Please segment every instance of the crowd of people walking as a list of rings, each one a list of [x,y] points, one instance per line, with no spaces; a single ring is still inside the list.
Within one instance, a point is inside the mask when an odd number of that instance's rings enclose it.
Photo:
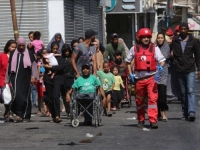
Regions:
[[[183,22],[175,28],[175,33],[172,29],[165,27],[157,34],[156,41],[151,41],[152,33],[149,28],[141,28],[136,34],[135,43],[129,50],[123,39],[119,37],[117,33],[113,33],[109,43],[104,47],[100,41],[94,36],[98,33],[91,29],[85,30],[85,38],[73,39],[70,44],[65,43],[60,33],[56,33],[48,44],[46,48],[42,40],[40,40],[41,34],[39,31],[31,31],[28,35],[30,42],[27,44],[24,38],[20,37],[17,41],[9,40],[6,44],[4,50],[0,55],[0,87],[2,91],[6,83],[13,90],[12,99],[10,103],[5,105],[5,109],[4,118],[9,121],[17,122],[29,122],[31,118],[31,111],[33,106],[38,106],[38,115],[51,117],[50,122],[57,123],[63,122],[60,116],[60,111],[65,111],[68,116],[70,115],[70,97],[74,89],[77,88],[79,93],[90,93],[94,92],[97,86],[102,97],[102,102],[104,110],[104,115],[110,117],[115,113],[116,109],[120,109],[124,102],[127,102],[128,97],[132,96],[129,87],[135,87],[135,99],[137,110],[138,128],[144,127],[145,112],[147,112],[151,128],[158,129],[158,120],[168,122],[166,111],[169,109],[167,103],[177,97],[181,102],[183,115],[181,119],[184,120],[195,121],[196,117],[196,105],[194,89],[195,85],[196,71],[198,72],[198,77],[200,77],[200,48],[199,41],[188,33],[189,29],[188,24]],[[85,119],[84,123],[87,125],[92,125],[92,117],[85,114]],[[60,100],[62,96],[63,104],[62,110],[60,110]],[[154,78],[159,74],[159,79]],[[92,112],[91,106],[89,111]],[[129,86],[131,84],[136,86]]]

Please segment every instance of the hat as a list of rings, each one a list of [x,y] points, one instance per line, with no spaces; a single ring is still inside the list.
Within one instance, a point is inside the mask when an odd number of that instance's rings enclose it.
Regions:
[[[82,65],[82,70],[85,68],[90,69],[90,64],[86,63]]]
[[[180,26],[181,25],[177,25],[175,29],[175,32],[179,32]]]
[[[118,38],[118,34],[117,33],[114,33],[111,35],[111,39],[116,38]]]
[[[96,33],[93,29],[89,29],[85,31],[85,37],[87,38],[91,38],[93,36],[97,35],[97,31]]]
[[[188,23],[186,22],[182,22],[180,25],[179,29],[182,27],[187,27],[185,28],[189,29]]]
[[[173,30],[170,28],[168,28],[167,33],[168,36],[170,36],[174,35]]]
[[[122,52],[120,50],[117,50],[114,52],[114,56],[121,55],[122,55]]]

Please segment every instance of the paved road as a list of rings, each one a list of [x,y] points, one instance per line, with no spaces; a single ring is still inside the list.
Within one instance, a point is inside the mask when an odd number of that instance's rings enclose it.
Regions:
[[[92,127],[80,126],[77,128],[72,128],[69,123],[69,121],[66,117],[64,113],[62,113],[63,122],[59,124],[49,123],[50,118],[45,117],[41,117],[36,114],[36,108],[33,109],[33,114],[31,123],[1,123],[0,126],[1,131],[0,138],[0,150],[8,149],[23,150],[21,149],[34,150],[41,150],[45,149],[52,150],[71,150],[69,149],[78,150],[86,150],[90,149],[101,150],[122,150],[130,150],[134,149],[141,150],[200,150],[200,106],[197,106],[197,120],[194,122],[181,121],[181,106],[179,101],[175,101],[168,105],[169,107],[168,117],[169,121],[167,122],[158,122],[159,128],[156,130],[144,131],[136,127],[137,123],[137,120],[127,120],[127,118],[136,117],[135,110],[135,104],[129,108],[123,108],[119,111],[111,118],[107,117],[103,117],[103,126],[98,128]],[[66,144],[72,142],[79,144],[79,140],[85,139],[86,132],[94,135],[102,131],[102,136],[99,137],[92,142],[81,145],[70,146],[66,145],[57,145],[60,143]],[[197,80],[197,102],[200,97],[200,82]],[[33,127],[38,127],[39,129],[28,130],[25,128],[31,128]],[[146,128],[149,128],[149,123],[146,119]],[[1,104],[0,110],[5,110]],[[3,113],[0,114],[2,117]]]

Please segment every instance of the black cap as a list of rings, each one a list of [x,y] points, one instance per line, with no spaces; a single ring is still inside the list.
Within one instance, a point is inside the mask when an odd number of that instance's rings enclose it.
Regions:
[[[182,27],[187,27],[185,28],[189,29],[188,23],[186,22],[182,22],[180,25],[179,29]]]
[[[116,38],[118,38],[118,34],[117,33],[114,33],[111,35],[111,39]]]
[[[86,63],[82,65],[82,70],[85,68],[90,69],[90,64]]]
[[[89,29],[85,31],[85,37],[87,38],[91,38],[93,36],[97,35],[97,31],[96,33],[93,29]]]
[[[114,56],[122,55],[122,52],[119,50],[117,50],[114,52]]]

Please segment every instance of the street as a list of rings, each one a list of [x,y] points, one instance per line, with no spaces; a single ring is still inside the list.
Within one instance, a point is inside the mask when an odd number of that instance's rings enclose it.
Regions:
[[[50,123],[50,118],[41,116],[36,114],[38,108],[33,108],[33,112],[31,122],[27,123],[0,123],[1,132],[0,141],[0,149],[12,149],[19,150],[23,149],[32,150],[41,150],[45,149],[52,150],[68,149],[79,150],[89,150],[87,149],[104,150],[112,149],[119,150],[133,150],[131,149],[143,150],[199,150],[200,144],[200,106],[197,104],[197,118],[195,122],[181,121],[182,114],[181,113],[181,106],[179,101],[174,101],[169,104],[169,111],[167,112],[168,122],[159,121],[158,124],[159,128],[156,130],[150,129],[150,131],[145,131],[137,128],[137,120],[128,120],[127,118],[136,117],[136,111],[135,102],[133,101],[132,105],[129,109],[125,106],[119,111],[111,117],[107,117],[103,116],[102,126],[98,128],[80,125],[77,129],[70,126],[70,121],[63,112],[61,118],[64,120],[60,124]],[[90,143],[81,143],[78,141],[85,139],[87,133],[95,135],[101,132],[102,136],[98,136]],[[197,103],[200,97],[200,88],[199,81],[196,82]],[[149,123],[147,119],[145,122],[145,127],[149,130]],[[4,109],[2,104],[0,107],[2,117]],[[71,146],[66,144],[70,143],[73,142],[78,145]]]

